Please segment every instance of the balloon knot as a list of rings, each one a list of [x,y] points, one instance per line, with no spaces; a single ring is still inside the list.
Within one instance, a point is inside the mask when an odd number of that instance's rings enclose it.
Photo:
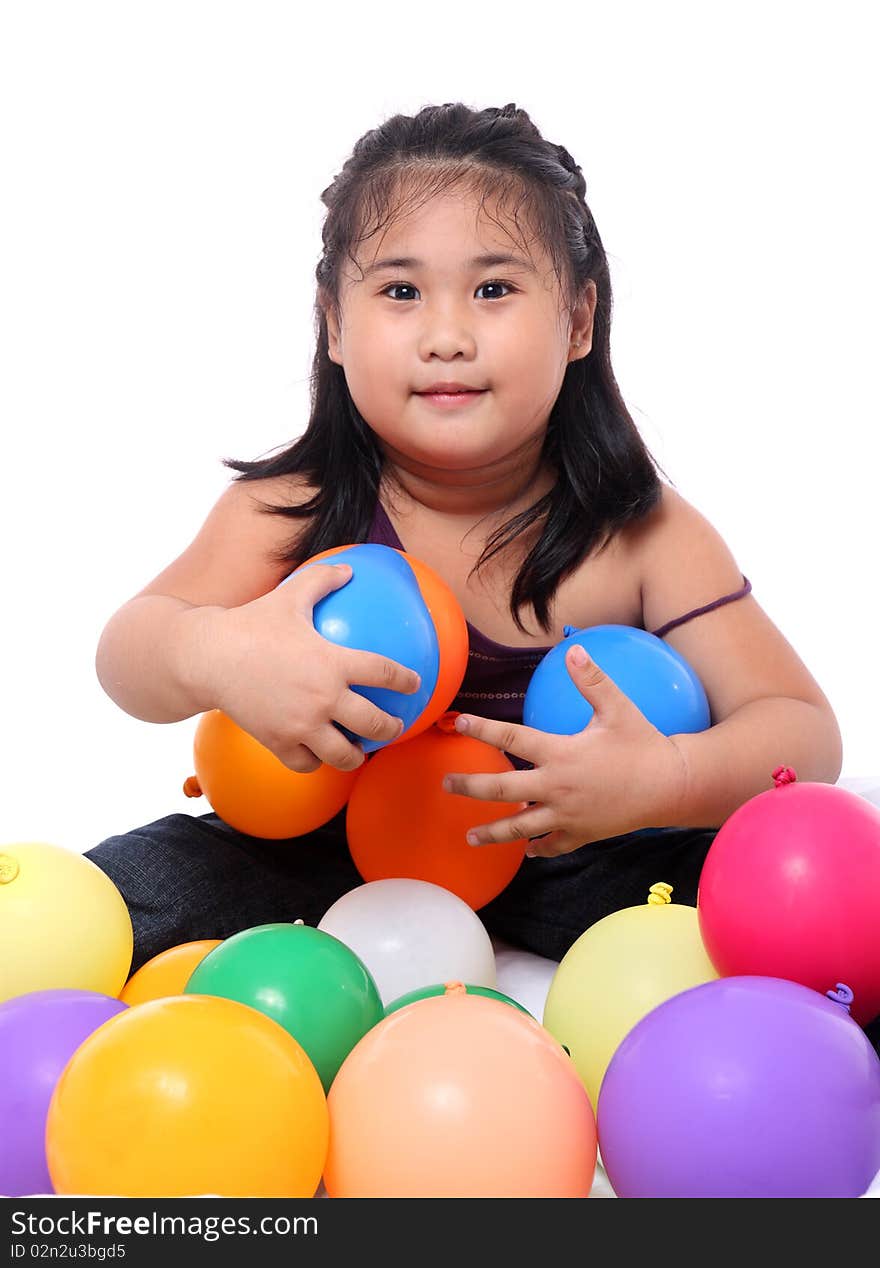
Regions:
[[[570,637],[578,632],[578,627],[573,626],[569,625],[563,625],[563,637],[566,638]]]
[[[649,894],[647,901],[649,905],[665,905],[671,903],[671,895],[673,887],[665,883],[656,883],[650,887]]]
[[[443,734],[458,734],[455,729],[455,721],[461,711],[447,711],[436,720],[435,725]]]
[[[836,990],[830,990],[826,991],[826,996],[834,1002],[839,1003],[850,1014],[850,1006],[854,997],[853,991],[845,983],[836,983]]]
[[[0,885],[8,883],[14,880],[19,874],[19,865],[17,860],[10,855],[4,854],[0,854]]]
[[[183,785],[183,791],[185,795],[190,798],[196,798],[202,796],[202,791],[197,777],[194,775],[187,778]]]
[[[458,995],[467,993],[465,984],[460,981],[455,980],[444,983],[444,995]]]
[[[786,766],[778,766],[772,773],[772,777],[776,788],[796,782],[797,777],[793,768]]]

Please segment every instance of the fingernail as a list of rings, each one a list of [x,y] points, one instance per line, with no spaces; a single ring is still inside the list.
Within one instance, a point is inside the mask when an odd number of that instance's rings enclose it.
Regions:
[[[572,649],[571,653],[571,657],[575,664],[582,666],[586,664],[588,660],[587,654],[584,648],[579,644],[575,644]]]
[[[479,839],[478,835],[474,832],[468,832],[466,836],[467,842],[471,845],[475,845],[479,844]]]
[[[465,732],[469,729],[470,723],[469,719],[462,716],[460,716],[455,719],[455,729],[459,732]]]
[[[530,850],[525,850],[525,857],[532,858],[536,857],[535,851]]]

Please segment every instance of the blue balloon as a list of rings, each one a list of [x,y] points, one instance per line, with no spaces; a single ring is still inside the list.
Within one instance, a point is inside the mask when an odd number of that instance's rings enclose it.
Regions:
[[[352,689],[389,714],[403,719],[405,733],[423,712],[432,697],[439,674],[439,639],[412,569],[398,550],[376,543],[364,543],[348,547],[327,558],[302,564],[291,576],[315,564],[348,563],[353,575],[343,586],[318,601],[313,610],[313,622],[317,631],[326,639],[341,646],[378,653],[416,671],[422,677],[419,689],[412,695],[381,687],[352,685]],[[381,748],[391,741],[370,740],[336,724],[341,731],[367,753]]]
[[[531,677],[524,700],[523,720],[526,725],[549,733],[576,734],[589,724],[594,712],[592,705],[583,697],[571,678],[565,663],[565,655],[570,645],[580,644],[597,664],[663,735],[671,735],[706,730],[711,724],[710,710],[705,691],[694,670],[678,652],[651,633],[631,626],[610,624],[584,628],[564,627],[565,637],[543,657]]]

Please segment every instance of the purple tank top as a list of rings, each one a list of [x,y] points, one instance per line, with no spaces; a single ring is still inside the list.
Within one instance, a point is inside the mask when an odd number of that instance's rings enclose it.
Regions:
[[[532,674],[551,646],[526,648],[507,646],[492,640],[468,622],[469,649],[467,670],[459,692],[449,708],[456,711],[467,712],[507,722],[521,723],[525,693]],[[368,541],[405,550],[378,498]],[[660,638],[671,629],[693,618],[750,593],[751,583],[743,576],[744,585],[741,589],[674,619],[652,632]]]

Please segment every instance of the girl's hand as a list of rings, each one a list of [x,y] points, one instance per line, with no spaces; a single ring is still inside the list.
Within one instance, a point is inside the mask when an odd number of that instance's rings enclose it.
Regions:
[[[583,845],[641,828],[675,822],[676,807],[683,803],[687,780],[687,767],[675,741],[659,732],[607,675],[576,644],[566,653],[566,664],[573,681],[595,712],[585,730],[573,735],[556,735],[528,727],[463,715],[456,718],[456,729],[534,764],[533,769],[496,775],[448,774],[442,783],[447,792],[493,801],[536,803],[514,816],[482,825],[468,833],[469,843],[479,845],[530,838],[529,856],[549,857],[567,853]]]
[[[212,696],[219,708],[293,770],[308,774],[323,762],[345,772],[358,768],[366,759],[361,747],[350,742],[333,722],[372,740],[390,741],[401,733],[403,723],[351,689],[351,684],[380,687],[409,694],[418,689],[421,680],[416,672],[379,654],[339,646],[322,637],[313,625],[312,610],[321,598],[344,585],[353,574],[349,565],[318,564],[304,570],[272,591],[238,607],[222,610],[219,620],[211,629]]]

